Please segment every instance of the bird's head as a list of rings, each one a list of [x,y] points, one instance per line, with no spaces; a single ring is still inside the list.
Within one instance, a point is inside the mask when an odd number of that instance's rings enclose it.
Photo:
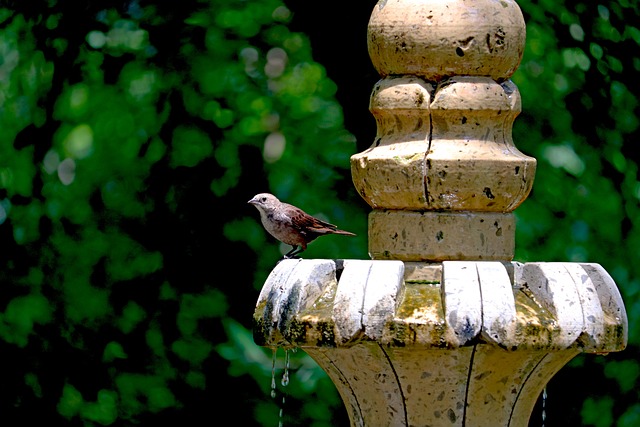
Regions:
[[[258,210],[263,211],[268,211],[277,207],[281,203],[274,195],[267,193],[261,193],[254,196],[248,203],[254,205]]]

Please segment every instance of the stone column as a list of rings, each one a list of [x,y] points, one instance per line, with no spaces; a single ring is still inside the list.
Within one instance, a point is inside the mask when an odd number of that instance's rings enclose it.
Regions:
[[[373,64],[382,77],[373,90],[369,106],[378,124],[377,136],[371,148],[351,158],[351,168],[355,187],[374,210],[370,215],[369,242],[370,254],[373,259],[398,259],[410,261],[475,260],[509,260],[513,258],[515,229],[513,211],[529,194],[534,179],[536,160],[517,151],[512,141],[511,126],[521,107],[520,95],[516,86],[508,79],[518,66],[524,49],[525,27],[521,11],[514,1],[475,0],[471,1],[426,1],[389,0],[379,2],[371,16],[368,33],[369,51]]]
[[[625,349],[628,325],[624,306],[615,283],[601,265],[589,263],[520,263],[514,261],[515,229],[513,210],[525,200],[533,184],[536,161],[515,149],[510,129],[521,108],[519,90],[509,79],[521,61],[526,29],[519,6],[512,0],[380,0],[373,10],[368,28],[369,54],[382,79],[374,86],[370,106],[379,130],[371,148],[351,158],[353,185],[373,209],[369,216],[369,250],[372,260],[285,260],[276,266],[262,289],[254,315],[254,340],[264,346],[301,347],[329,374],[343,399],[353,426],[526,426],[536,400],[549,379],[579,352],[604,353]]]

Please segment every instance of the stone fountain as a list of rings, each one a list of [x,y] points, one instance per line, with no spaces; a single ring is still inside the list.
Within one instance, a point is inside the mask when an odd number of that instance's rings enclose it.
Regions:
[[[626,348],[628,323],[620,293],[610,275],[597,263],[513,262],[515,246],[514,210],[527,198],[533,183],[537,161],[519,152],[512,142],[511,127],[522,106],[518,87],[509,79],[518,67],[525,45],[525,22],[514,0],[380,0],[373,9],[368,28],[369,54],[382,79],[374,86],[369,107],[377,122],[377,137],[370,148],[351,157],[352,180],[358,192],[372,208],[369,218],[369,260],[295,259],[281,261],[272,271],[260,294],[254,315],[254,339],[260,346],[301,348],[323,368],[335,384],[348,410],[351,426],[526,426],[537,398],[551,377],[580,352],[604,354]]]

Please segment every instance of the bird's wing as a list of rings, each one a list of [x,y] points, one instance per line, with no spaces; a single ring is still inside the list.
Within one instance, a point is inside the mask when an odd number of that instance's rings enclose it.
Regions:
[[[331,230],[336,230],[336,226],[327,222],[323,221],[308,214],[300,209],[296,207],[292,206],[292,212],[291,219],[294,226],[295,227],[301,230],[315,231],[319,231],[319,232]]]

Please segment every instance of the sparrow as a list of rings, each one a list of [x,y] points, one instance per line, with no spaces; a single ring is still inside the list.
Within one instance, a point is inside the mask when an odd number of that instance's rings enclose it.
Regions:
[[[262,223],[267,232],[280,241],[293,247],[290,251],[284,255],[284,259],[294,258],[307,248],[308,244],[320,236],[328,234],[335,234],[355,236],[353,233],[339,229],[334,225],[311,216],[299,208],[290,204],[282,202],[272,194],[266,193],[261,193],[254,196],[248,203],[256,207],[259,211]]]

